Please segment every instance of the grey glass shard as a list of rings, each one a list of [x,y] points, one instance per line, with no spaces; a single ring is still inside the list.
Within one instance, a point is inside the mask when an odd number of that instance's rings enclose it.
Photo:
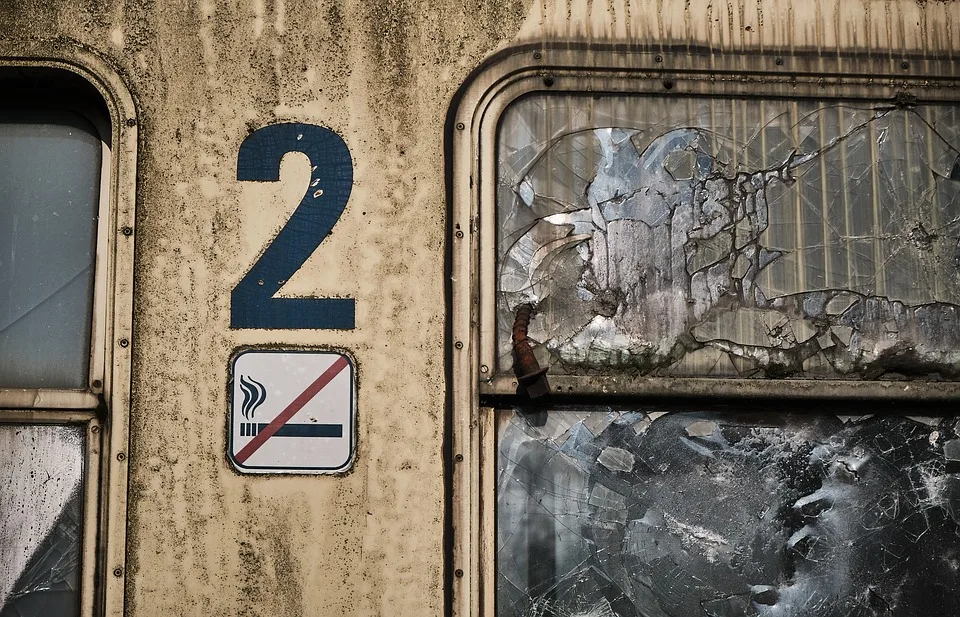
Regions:
[[[960,184],[954,178],[959,155],[957,108],[946,104],[900,108],[885,104],[776,100],[563,95],[544,93],[523,98],[506,110],[499,130],[497,210],[497,329],[501,372],[510,369],[511,329],[517,307],[531,303],[536,312],[528,330],[555,374],[631,373],[675,376],[795,377],[860,379],[925,377],[960,379]]]
[[[0,558],[0,617],[59,617],[79,614],[79,574],[81,543],[82,477],[84,444],[82,427],[42,425],[0,425]]]
[[[97,220],[99,207],[102,143],[91,123],[73,112],[5,112],[0,113],[0,387],[31,388],[85,388],[88,382]]]
[[[634,420],[640,409],[628,410],[633,419],[606,423],[602,431],[585,440],[585,423],[611,414],[610,410],[561,411],[567,430],[559,434],[531,425],[523,414],[501,412],[498,443],[497,558],[497,615],[503,617],[598,615],[685,617],[692,615],[786,617],[913,616],[952,617],[960,613],[960,466],[957,462],[957,417],[944,417],[937,425],[904,417],[684,412],[647,414],[646,422]],[[636,464],[610,467],[600,458],[612,450],[629,454]]]

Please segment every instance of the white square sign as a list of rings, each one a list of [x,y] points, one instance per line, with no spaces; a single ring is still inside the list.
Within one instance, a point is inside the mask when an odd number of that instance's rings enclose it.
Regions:
[[[292,350],[243,351],[233,359],[228,454],[234,466],[242,473],[325,474],[343,472],[352,466],[355,450],[355,378],[353,362],[342,353]]]

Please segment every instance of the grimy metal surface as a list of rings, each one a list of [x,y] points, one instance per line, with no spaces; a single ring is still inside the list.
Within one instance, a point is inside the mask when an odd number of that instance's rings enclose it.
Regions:
[[[521,43],[554,42],[643,44],[765,54],[783,50],[830,54],[840,48],[893,58],[917,54],[954,58],[960,53],[960,2],[846,0],[733,2],[644,0],[475,2],[238,0],[227,2],[8,0],[0,5],[0,57],[82,62],[92,56],[116,73],[135,101],[139,139],[127,523],[123,597],[108,588],[109,615],[442,615],[446,569],[460,567],[445,556],[444,436],[446,425],[444,257],[446,249],[444,127],[452,97],[469,75],[498,49]],[[230,354],[247,346],[337,348],[357,358],[359,451],[352,472],[336,477],[254,477],[237,475],[226,458],[227,379]],[[328,238],[280,292],[290,296],[350,297],[356,300],[355,330],[231,330],[230,292],[286,221],[302,196],[311,171],[303,155],[285,157],[279,184],[236,181],[237,149],[250,131],[282,121],[328,126],[344,138],[354,161],[354,184],[348,205]]]

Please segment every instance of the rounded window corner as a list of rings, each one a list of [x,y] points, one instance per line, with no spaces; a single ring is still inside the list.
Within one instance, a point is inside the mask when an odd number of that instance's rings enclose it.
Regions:
[[[60,41],[33,42],[28,46],[0,43],[0,80],[7,74],[38,74],[43,81],[56,80],[66,75],[73,79],[69,87],[82,88],[83,83],[90,87],[86,94],[97,93],[115,135],[125,129],[137,126],[139,113],[132,92],[122,72],[105,58],[75,43]]]

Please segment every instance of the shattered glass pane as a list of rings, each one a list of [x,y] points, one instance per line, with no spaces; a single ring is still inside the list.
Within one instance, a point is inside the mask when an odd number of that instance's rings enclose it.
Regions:
[[[85,388],[88,381],[98,211],[99,207],[102,144],[93,126],[78,114],[67,112],[4,112],[0,117],[0,388]]]
[[[497,492],[497,617],[868,617],[953,617],[960,614],[960,440],[957,417],[838,416],[825,414],[664,412],[597,409],[553,410],[533,415],[500,412]]]
[[[0,425],[0,617],[66,617],[79,614],[79,579],[81,544],[82,479],[84,440],[83,427],[42,425]]]
[[[512,327],[517,308],[528,303],[536,310],[528,332],[553,374],[629,373],[668,376],[784,377],[865,379],[914,377],[960,379],[960,107],[943,105],[898,106],[888,103],[534,94],[518,101],[505,112],[498,132],[497,241],[498,368],[509,371]]]

